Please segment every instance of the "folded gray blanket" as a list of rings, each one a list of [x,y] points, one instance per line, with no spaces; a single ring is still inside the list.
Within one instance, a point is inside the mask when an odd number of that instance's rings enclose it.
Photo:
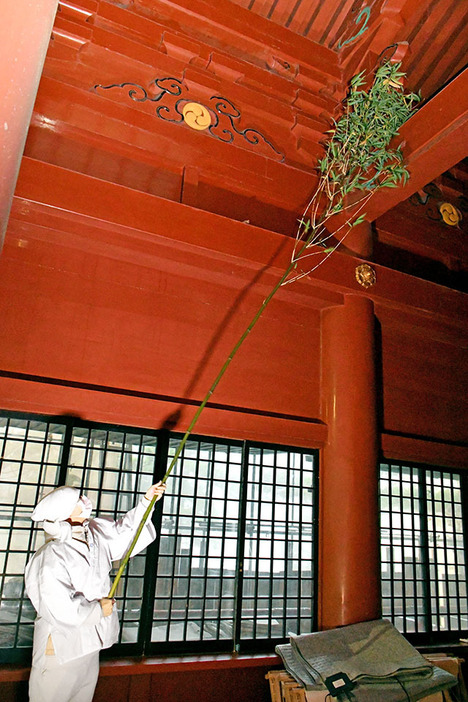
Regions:
[[[342,672],[359,687],[353,690],[354,698],[363,702],[380,699],[391,700],[417,700],[432,692],[447,688],[457,683],[454,676],[435,668],[386,620],[374,620],[327,631],[303,635],[290,635],[290,644],[277,646],[276,651],[282,657],[286,670],[307,690],[326,689],[325,679]],[[378,694],[376,686],[383,686]]]
[[[331,630],[304,635],[291,635],[290,640],[296,656],[302,660],[308,668],[313,669],[320,677],[326,677],[334,673],[345,672],[351,680],[361,679],[367,682],[396,674],[403,676],[407,674],[431,675],[432,667],[424,658],[400,633],[389,620],[374,620]]]

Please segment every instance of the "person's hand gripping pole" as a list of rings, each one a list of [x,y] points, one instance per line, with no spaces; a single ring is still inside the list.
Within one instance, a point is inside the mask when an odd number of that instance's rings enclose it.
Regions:
[[[168,475],[168,472],[164,478],[164,479],[156,484],[151,486],[145,494],[145,498],[151,501],[144,514],[129,548],[120,566],[108,595],[108,600],[113,600],[119,581],[125,569],[129,559],[141,533],[156,502],[161,499],[166,489],[165,481]]]

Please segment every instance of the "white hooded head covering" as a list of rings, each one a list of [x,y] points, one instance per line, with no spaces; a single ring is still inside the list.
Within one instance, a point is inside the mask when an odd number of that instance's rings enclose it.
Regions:
[[[37,504],[31,515],[32,521],[46,521],[51,522],[62,521],[68,519],[76,506],[80,499],[80,491],[75,488],[67,486],[62,486],[45,495]]]

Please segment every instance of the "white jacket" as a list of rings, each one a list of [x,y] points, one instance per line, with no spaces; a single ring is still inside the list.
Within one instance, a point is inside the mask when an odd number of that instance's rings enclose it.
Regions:
[[[35,624],[33,648],[33,665],[43,668],[47,639],[51,636],[57,662],[61,664],[110,646],[117,641],[119,630],[118,616],[115,606],[111,615],[104,618],[99,600],[107,596],[111,585],[109,575],[113,561],[118,561],[124,556],[137,530],[149,502],[144,497],[137,506],[116,522],[103,518],[90,519],[87,523],[88,543],[72,538],[72,528],[67,522],[61,522],[60,536],[45,543],[27,564],[25,572],[26,591],[37,613]],[[149,516],[132,554],[138,554],[154,540],[156,534]]]

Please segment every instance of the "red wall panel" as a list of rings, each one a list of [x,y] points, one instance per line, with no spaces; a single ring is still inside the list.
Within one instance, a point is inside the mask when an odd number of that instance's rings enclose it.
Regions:
[[[211,250],[186,246],[169,247],[163,238],[154,236],[141,251],[135,231],[122,229],[112,244],[112,233],[81,217],[79,229],[55,214],[48,228],[42,219],[38,224],[25,204],[12,217],[0,266],[0,312],[4,333],[0,339],[0,370],[5,374],[14,374],[34,380],[52,379],[63,384],[48,386],[44,412],[55,391],[63,398],[64,385],[113,389],[142,398],[151,394],[161,398],[162,405],[142,423],[146,426],[159,426],[169,407],[164,397],[172,398],[173,410],[179,402],[202,399],[229,353],[281,272],[274,270],[262,270],[233,258],[230,263]],[[319,394],[318,371],[320,352],[319,318],[315,303],[291,288],[279,293],[239,352],[213,398],[217,405],[240,410],[238,422],[245,422],[242,412],[288,416],[292,423],[303,421],[319,424]],[[135,423],[116,400],[107,414],[107,421]],[[96,420],[92,406],[77,404],[74,392],[73,411]],[[227,436],[235,432],[235,415],[231,416]],[[277,440],[291,442],[287,432],[276,435]],[[61,411],[72,411],[68,404]]]
[[[437,315],[419,321],[410,313],[396,321],[393,314],[384,313],[382,321],[382,348],[383,430],[392,433],[430,438],[436,440],[463,444],[467,438],[466,428],[468,368],[465,342],[466,330],[454,320],[451,328]]]

